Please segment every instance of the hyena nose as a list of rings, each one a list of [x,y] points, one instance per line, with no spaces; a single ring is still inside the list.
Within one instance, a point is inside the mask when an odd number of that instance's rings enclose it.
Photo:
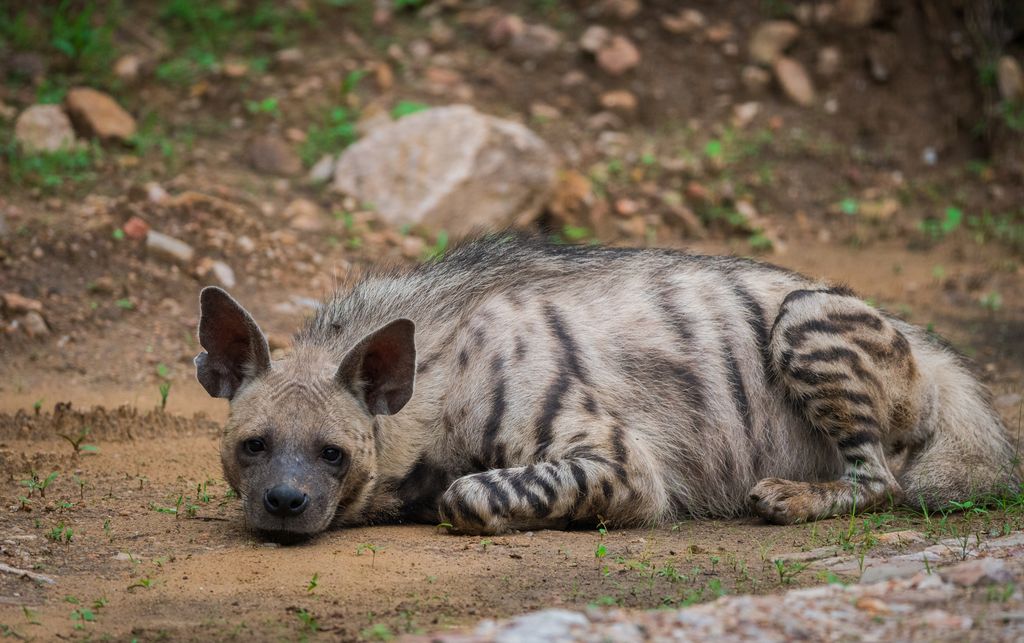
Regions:
[[[295,488],[285,484],[279,484],[266,491],[263,501],[265,509],[272,515],[284,518],[297,516],[305,510],[309,503],[308,495]]]

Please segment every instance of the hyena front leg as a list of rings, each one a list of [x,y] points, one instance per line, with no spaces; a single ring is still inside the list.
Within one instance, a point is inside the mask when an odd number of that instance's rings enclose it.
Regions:
[[[614,463],[598,455],[582,458],[569,458],[525,466],[499,469],[468,475],[455,480],[441,498],[439,507],[442,520],[451,524],[458,532],[492,534],[513,530],[564,528],[574,521],[604,518],[615,511],[614,505],[626,502],[630,490],[620,483],[623,476]]]
[[[916,425],[916,406],[913,397],[918,375],[908,341],[892,324],[860,300],[840,290],[803,290],[790,293],[784,302],[771,333],[772,359],[791,399],[813,427],[833,439],[845,464],[841,479],[827,482],[799,482],[772,478],[761,480],[749,493],[756,512],[769,521],[783,523],[807,521],[857,511],[900,499],[903,494],[885,459],[884,445],[897,442]]]

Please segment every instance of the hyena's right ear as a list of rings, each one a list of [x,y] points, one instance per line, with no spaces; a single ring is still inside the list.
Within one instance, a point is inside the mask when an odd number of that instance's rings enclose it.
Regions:
[[[200,293],[200,306],[201,310],[198,333],[200,343],[206,351],[197,355],[194,361],[198,380],[211,396],[232,399],[246,379],[257,376],[270,368],[270,353],[267,340],[249,313],[226,292],[218,287],[206,287]]]

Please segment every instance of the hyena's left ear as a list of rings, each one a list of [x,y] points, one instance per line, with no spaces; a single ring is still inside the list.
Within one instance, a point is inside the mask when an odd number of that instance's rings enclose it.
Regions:
[[[343,359],[335,377],[338,382],[364,401],[370,412],[375,415],[390,415],[399,412],[412,396],[415,376],[416,354],[414,339],[415,325],[410,319],[398,319],[369,334],[353,347]]]
[[[264,335],[249,313],[226,292],[218,287],[206,287],[200,293],[200,305],[201,311],[198,334],[200,343],[206,351],[196,356],[195,361],[197,379],[212,397],[232,399],[246,379],[257,376],[270,369],[270,353],[268,343]]]

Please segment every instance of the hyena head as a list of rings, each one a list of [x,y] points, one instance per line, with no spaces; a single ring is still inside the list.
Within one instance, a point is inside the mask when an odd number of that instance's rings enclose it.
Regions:
[[[279,538],[314,534],[327,528],[335,517],[358,516],[367,502],[376,476],[375,416],[397,413],[412,396],[415,368],[414,325],[409,319],[398,319],[367,335],[340,358],[329,346],[299,345],[291,357],[271,363],[267,339],[249,314],[222,289],[209,287],[200,294],[199,340],[205,351],[195,358],[197,378],[210,395],[230,400],[230,415],[220,447],[225,478],[242,499],[247,523],[257,530]]]

